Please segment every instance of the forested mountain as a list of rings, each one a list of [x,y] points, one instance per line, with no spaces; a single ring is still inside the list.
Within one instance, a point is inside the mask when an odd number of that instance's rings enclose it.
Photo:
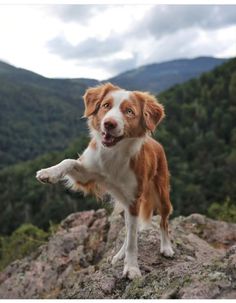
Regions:
[[[20,161],[32,159],[37,156],[43,153],[55,150],[62,150],[74,139],[85,130],[85,121],[81,120],[83,112],[84,105],[81,97],[88,86],[97,84],[96,80],[76,79],[71,80],[55,79],[48,79],[28,71],[22,69],[18,69],[0,61],[0,168]]]
[[[222,204],[227,199],[233,205],[236,200],[236,182],[235,178],[236,162],[236,59],[233,59],[209,73],[204,74],[199,78],[177,86],[159,95],[159,99],[165,106],[166,118],[157,129],[155,136],[164,146],[167,154],[171,175],[171,197],[174,208],[174,215],[185,215],[195,212],[207,213],[208,208],[214,201]],[[83,200],[81,194],[70,194],[61,186],[44,186],[35,180],[35,173],[38,169],[52,165],[66,157],[76,158],[77,152],[81,152],[87,144],[87,139],[82,138],[77,141],[67,150],[63,152],[52,153],[28,162],[19,164],[6,168],[0,172],[0,233],[9,233],[23,222],[32,222],[41,227],[47,227],[50,220],[57,222],[70,212],[96,206],[94,199],[88,198]]]
[[[12,84],[24,84],[31,85],[38,88],[45,89],[54,93],[60,94],[65,97],[69,94],[69,96],[76,94],[74,93],[79,93],[86,87],[95,85],[99,82],[94,79],[79,78],[77,79],[56,79],[58,78],[53,79],[44,77],[31,71],[20,68],[18,68],[4,62],[0,61],[0,72],[1,80],[5,79],[12,82]]]
[[[88,138],[81,136],[79,140],[71,144],[67,149],[62,152],[54,152],[46,154],[35,159],[10,166],[0,170],[0,234],[9,234],[24,222],[29,222],[46,230],[49,226],[50,222],[58,222],[70,213],[86,209],[95,209],[102,205],[97,203],[93,197],[84,198],[83,194],[69,192],[65,187],[60,184],[54,186],[48,185],[44,185],[38,182],[35,177],[36,171],[41,168],[53,165],[61,161],[65,158],[77,158],[78,153],[82,153],[88,142]]]
[[[199,57],[194,59],[181,59],[159,63],[142,66],[136,69],[131,70],[109,79],[113,83],[130,90],[140,90],[149,91],[155,93],[159,93],[167,89],[176,84],[185,82],[190,79],[197,77],[203,73],[211,70],[217,66],[223,64],[227,59],[219,59],[211,57]]]
[[[163,144],[166,150],[169,162],[170,169],[172,176],[172,200],[175,207],[176,214],[188,214],[192,212],[199,212],[206,213],[208,206],[213,202],[219,202],[221,205],[226,199],[236,206],[236,123],[236,59],[232,59],[223,65],[217,68],[213,71],[202,75],[199,79],[195,79],[181,85],[177,85],[159,96],[165,107],[167,116],[164,122],[160,127],[156,134],[156,138]]]
[[[86,128],[85,121],[81,119],[83,112],[83,108],[82,96],[88,86],[93,86],[99,83],[97,80],[89,79],[49,79],[24,69],[14,67],[6,63],[0,61],[0,169],[14,163],[31,159],[46,152],[63,150],[69,143],[77,138]],[[142,67],[136,70],[122,74],[109,80],[120,85],[125,88],[155,91],[162,90],[177,82],[182,82],[192,77],[197,76],[202,72],[211,69],[215,66],[225,61],[225,59],[206,58],[208,57],[189,60],[178,60],[157,64]],[[156,85],[161,85],[157,90]]]

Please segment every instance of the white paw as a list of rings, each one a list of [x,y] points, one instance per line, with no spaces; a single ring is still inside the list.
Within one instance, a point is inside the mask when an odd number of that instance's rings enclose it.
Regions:
[[[111,265],[114,265],[120,260],[124,258],[125,254],[123,250],[120,250],[112,259],[111,263],[113,264]]]
[[[169,245],[164,247],[163,248],[162,246],[160,251],[162,255],[166,257],[171,258],[174,256],[174,252],[171,246]]]
[[[60,180],[61,176],[57,174],[55,174],[55,171],[49,168],[47,169],[42,169],[38,171],[37,170],[36,176],[37,180],[43,183],[50,183],[54,184],[56,183]]]
[[[130,279],[131,280],[132,280],[137,277],[141,277],[141,273],[139,268],[140,267],[136,266],[125,265],[124,268],[123,273],[123,277],[126,277]]]

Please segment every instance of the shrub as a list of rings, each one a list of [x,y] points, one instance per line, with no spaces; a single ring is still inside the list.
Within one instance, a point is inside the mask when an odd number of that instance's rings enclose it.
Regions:
[[[14,260],[22,258],[36,250],[38,247],[46,242],[50,234],[46,232],[31,224],[23,224],[17,229],[13,232],[11,236],[4,236],[0,237],[0,270],[1,270]]]
[[[236,223],[236,206],[230,198],[228,198],[222,203],[220,203],[216,202],[210,205],[210,206],[208,209],[208,215],[213,218],[219,220]]]

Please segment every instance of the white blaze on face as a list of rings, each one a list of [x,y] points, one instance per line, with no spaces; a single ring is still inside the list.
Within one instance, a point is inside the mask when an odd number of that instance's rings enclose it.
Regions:
[[[102,120],[101,125],[102,131],[105,131],[104,125],[104,121],[106,121],[110,118],[116,121],[117,122],[117,126],[113,131],[112,129],[112,134],[115,136],[122,136],[124,132],[124,120],[123,115],[120,109],[120,106],[123,101],[129,99],[130,92],[125,90],[117,90],[119,91],[112,92],[111,95],[113,98],[113,106],[105,115]]]

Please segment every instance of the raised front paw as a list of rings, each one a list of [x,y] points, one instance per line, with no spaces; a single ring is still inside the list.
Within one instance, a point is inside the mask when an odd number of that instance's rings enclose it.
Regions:
[[[141,277],[141,273],[139,267],[137,266],[125,265],[124,268],[123,273],[123,277],[126,277],[130,279],[131,280],[132,280],[137,277]]]
[[[50,168],[46,168],[48,169],[42,169],[38,171],[37,170],[36,176],[37,180],[44,184],[47,183],[55,184],[56,183],[60,180],[61,177],[54,169]]]

